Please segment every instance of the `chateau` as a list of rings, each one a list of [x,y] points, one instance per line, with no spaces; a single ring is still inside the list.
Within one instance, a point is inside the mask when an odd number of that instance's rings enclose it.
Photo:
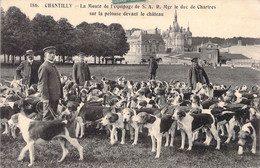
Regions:
[[[173,24],[165,31],[161,33],[161,32],[158,28],[151,30],[142,30],[138,29],[126,30],[127,40],[128,43],[130,48],[128,52],[125,57],[125,61],[129,63],[139,63],[143,60],[147,60],[148,59],[152,56],[156,57],[156,54],[168,52],[174,52],[181,53],[185,51],[192,51],[192,34],[188,27],[186,31],[186,29],[179,26],[177,18],[177,13],[175,9],[175,14]]]
[[[188,25],[187,30],[184,28],[179,26],[177,16],[177,12],[175,9],[175,14],[174,18],[173,25],[170,25],[169,29],[168,29],[162,33],[162,36],[165,43],[165,47],[168,53],[169,52],[177,52],[192,51],[192,33],[189,28],[189,26]]]
[[[157,57],[156,56],[156,54],[159,53],[165,52],[165,44],[160,33],[158,29],[157,28],[154,30],[138,30],[132,31],[134,32],[128,31],[126,32],[127,36],[127,41],[129,44],[130,49],[125,57],[125,60],[130,63],[140,63],[142,59],[148,60],[151,56]]]

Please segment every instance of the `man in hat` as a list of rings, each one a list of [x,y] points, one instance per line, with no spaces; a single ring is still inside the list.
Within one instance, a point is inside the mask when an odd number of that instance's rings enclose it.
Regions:
[[[193,90],[196,89],[197,82],[198,83],[205,84],[203,83],[209,84],[209,80],[207,75],[205,71],[202,67],[199,66],[198,62],[198,58],[194,57],[196,58],[191,59],[192,65],[188,72],[188,83],[189,87]]]
[[[57,110],[58,104],[60,98],[63,98],[63,90],[60,79],[60,76],[54,63],[56,54],[56,47],[52,46],[50,46],[43,49],[45,58],[45,62],[41,65],[38,72],[39,80],[39,88],[41,95],[41,96],[43,103],[43,120],[50,120],[54,119],[57,114]]]
[[[32,50],[27,50],[25,55],[24,55],[27,59],[25,61],[21,62],[19,66],[16,69],[16,78],[17,80],[21,79],[23,80],[23,84],[27,85],[29,87],[33,84],[37,84],[38,82],[38,70],[41,64],[40,62],[34,60],[34,54]]]
[[[91,76],[88,64],[84,62],[84,57],[86,56],[83,52],[79,52],[81,53],[78,53],[78,58],[79,58],[78,62],[75,62],[73,66],[73,71],[72,75],[73,77],[73,81],[79,86],[84,86],[85,82],[91,80]]]
[[[158,65],[155,59],[153,58],[155,57],[150,57],[149,63],[148,66],[150,76],[150,80],[154,79],[155,80],[156,75],[156,71],[158,67]]]

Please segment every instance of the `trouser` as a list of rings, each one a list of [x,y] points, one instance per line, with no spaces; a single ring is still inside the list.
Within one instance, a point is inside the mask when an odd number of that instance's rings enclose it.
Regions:
[[[156,74],[150,74],[151,76],[150,75],[150,80],[153,80],[151,79],[155,80]]]
[[[57,115],[57,109],[59,101],[60,100],[50,100],[49,103],[47,103],[43,102],[43,121],[49,120],[53,120],[54,118],[53,114],[52,114],[53,112],[56,117]],[[51,107],[52,111],[51,113],[50,109]]]

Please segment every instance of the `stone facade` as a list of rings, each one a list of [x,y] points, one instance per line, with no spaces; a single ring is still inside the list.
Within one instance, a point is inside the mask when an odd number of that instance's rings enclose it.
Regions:
[[[219,62],[219,45],[211,42],[210,40],[208,43],[202,44],[199,48],[200,55],[200,59],[208,63],[218,64]]]
[[[154,30],[136,30],[133,32],[128,31],[126,34],[127,34],[127,41],[129,44],[130,48],[126,56],[125,57],[125,61],[129,62],[130,63],[140,63],[142,59],[148,60],[151,56],[157,57],[156,56],[156,54],[165,51],[165,44],[160,33],[158,29],[157,28]]]

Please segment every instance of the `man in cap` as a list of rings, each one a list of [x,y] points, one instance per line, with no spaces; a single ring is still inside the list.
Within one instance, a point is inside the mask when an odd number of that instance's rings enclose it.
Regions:
[[[79,54],[78,52],[79,61],[75,63],[74,63],[73,67],[73,71],[72,75],[73,77],[73,81],[79,86],[84,86],[85,82],[91,80],[91,76],[88,64],[84,62],[84,57],[86,56],[85,53],[81,52]]]
[[[156,71],[158,67],[158,65],[155,59],[153,59],[155,58],[151,56],[149,62],[148,67],[150,76],[150,80],[154,79],[155,80],[156,75]]]
[[[16,69],[16,78],[17,80],[21,79],[23,80],[23,84],[27,85],[29,87],[33,84],[37,84],[38,82],[38,70],[41,64],[40,62],[34,60],[34,54],[32,50],[27,50],[25,55],[24,55],[27,59],[25,61],[21,62],[19,66]]]
[[[41,95],[41,96],[43,103],[43,120],[50,120],[54,119],[57,114],[57,110],[58,104],[60,98],[63,98],[63,90],[60,79],[60,76],[54,63],[56,54],[56,47],[52,46],[50,46],[43,49],[45,58],[45,62],[41,65],[38,72],[39,80],[39,88]]]
[[[203,83],[209,84],[209,80],[207,75],[205,71],[202,67],[199,66],[198,62],[198,58],[194,57],[196,58],[191,59],[192,65],[188,72],[188,83],[189,87],[193,90],[196,89],[197,82],[198,83],[205,84]]]

